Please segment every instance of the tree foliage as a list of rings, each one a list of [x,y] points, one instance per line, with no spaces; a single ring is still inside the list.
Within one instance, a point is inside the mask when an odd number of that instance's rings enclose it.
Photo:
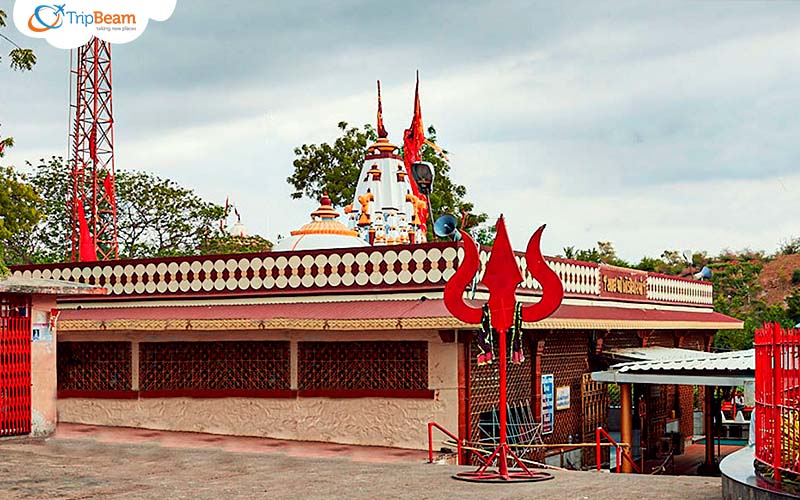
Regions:
[[[203,200],[191,190],[180,186],[173,181],[161,178],[147,172],[121,171],[116,176],[118,235],[121,255],[132,258],[196,254],[203,239],[217,236],[218,221],[226,215],[224,207]]]
[[[242,236],[223,235],[215,237],[206,238],[201,241],[199,248],[199,254],[204,255],[231,254],[260,252],[269,251],[273,245],[270,241],[258,235],[250,236]]]
[[[343,120],[337,126],[341,134],[332,145],[327,143],[315,144],[305,144],[294,149],[295,159],[293,163],[294,171],[286,180],[295,190],[291,198],[298,199],[304,196],[313,200],[319,200],[324,192],[327,192],[334,206],[344,206],[352,202],[367,147],[376,141],[377,135],[372,125],[364,125],[363,130],[356,127],[350,127]]]
[[[568,246],[563,249],[565,258],[588,262],[600,263],[623,267],[629,267],[629,264],[618,256],[612,242],[606,241],[598,241],[596,248],[582,249],[577,249],[573,246]]]
[[[714,259],[709,265],[713,272],[712,281],[714,285],[714,306],[716,311],[740,319],[745,323],[742,331],[720,331],[715,337],[714,344],[716,348],[738,350],[752,347],[754,331],[766,322],[776,322],[786,326],[794,326],[789,310],[778,304],[768,305],[761,297],[762,290],[758,278],[766,260],[763,253],[746,250],[738,253],[726,252]]]
[[[294,199],[305,197],[315,200],[319,199],[323,192],[327,192],[334,206],[345,206],[353,201],[360,172],[368,146],[375,142],[378,137],[372,125],[364,125],[362,129],[351,127],[343,121],[337,125],[342,134],[333,143],[307,144],[295,148],[294,172],[286,180],[296,190],[291,194]],[[434,166],[436,176],[430,200],[433,215],[438,216],[448,212],[457,216],[466,213],[471,214],[466,227],[476,227],[487,220],[486,213],[473,214],[474,205],[466,200],[466,188],[462,185],[453,182],[450,176],[450,165],[435,148],[425,143],[421,149],[421,158]],[[429,126],[427,136],[429,141],[436,143],[437,135],[434,126]],[[486,239],[493,234],[493,229],[487,229]]]
[[[31,231],[39,221],[42,215],[41,208],[41,200],[32,187],[26,183],[24,176],[16,171],[13,167],[0,167],[0,274],[6,274],[7,270],[4,262],[13,260],[15,250],[18,246],[18,240],[25,234]]]
[[[677,250],[666,250],[657,258],[643,257],[637,265],[631,266],[617,256],[614,246],[609,242],[599,242],[595,248],[581,249],[571,246],[564,248],[564,256],[571,259],[636,268],[645,271],[674,275],[688,275],[707,265],[712,271],[712,280],[714,287],[714,310],[741,320],[744,324],[742,330],[725,330],[717,332],[714,341],[715,348],[723,350],[737,350],[751,348],[755,329],[760,327],[766,322],[776,322],[788,327],[800,323],[800,279],[793,283],[796,287],[791,295],[781,304],[769,304],[763,299],[762,288],[759,283],[759,276],[765,264],[769,259],[764,253],[745,250],[738,252],[726,251],[715,257],[709,257],[706,252],[695,252],[690,256],[685,256]],[[783,253],[795,253],[787,242],[778,252]],[[686,257],[692,261],[687,263]]]
[[[11,69],[19,71],[24,70],[31,70],[36,63],[36,56],[32,49],[23,48],[16,44],[13,40],[0,33],[0,37],[12,45],[13,47],[9,54],[10,65]],[[3,28],[7,26],[7,15],[5,11],[0,9],[0,28]]]
[[[6,259],[11,259],[13,251],[18,248],[20,238],[26,233],[30,232],[29,223],[35,224],[41,214],[37,208],[41,200],[29,188],[25,183],[23,177],[11,167],[0,167],[0,223],[0,242],[4,245],[0,249],[0,276],[7,274]],[[0,33],[0,37],[13,46],[9,54],[9,64],[12,70],[31,70],[36,62],[36,54],[30,49],[22,48],[6,35]],[[0,159],[5,155],[5,151],[14,145],[13,137],[0,138]],[[7,24],[7,15],[4,9],[0,9],[0,28],[5,28]],[[5,203],[20,203],[17,207],[5,205]]]
[[[791,255],[800,253],[800,237],[795,237],[786,239],[782,242],[779,249],[779,253],[785,255]]]
[[[176,255],[191,255],[236,245],[244,252],[248,244],[232,242],[219,227],[219,221],[227,215],[224,207],[205,201],[190,189],[182,187],[173,181],[144,172],[118,171],[115,181],[117,207],[119,252],[121,258],[141,258]],[[29,182],[43,198],[45,219],[34,230],[27,233],[25,242],[27,257],[23,262],[18,261],[13,263],[64,261],[69,251],[70,218],[67,202],[70,196],[71,176],[61,157],[53,157],[49,160],[41,160]],[[251,240],[250,244],[261,250],[261,240]]]

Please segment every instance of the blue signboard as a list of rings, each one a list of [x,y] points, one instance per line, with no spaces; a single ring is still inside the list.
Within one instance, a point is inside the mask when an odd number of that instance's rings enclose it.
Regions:
[[[542,421],[542,434],[548,434],[553,432],[554,422],[554,378],[553,374],[541,375],[542,401],[541,399]]]

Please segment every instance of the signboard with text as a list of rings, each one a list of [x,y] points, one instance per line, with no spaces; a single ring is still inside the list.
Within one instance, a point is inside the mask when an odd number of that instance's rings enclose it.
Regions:
[[[554,424],[554,378],[553,374],[541,375],[541,380],[542,398],[541,402],[542,418],[542,434],[548,434],[553,432]]]
[[[599,281],[600,295],[606,297],[640,299],[647,297],[647,273],[642,271],[620,268],[612,266],[599,265]]]
[[[556,398],[555,409],[558,410],[570,409],[570,386],[561,386],[556,389]]]

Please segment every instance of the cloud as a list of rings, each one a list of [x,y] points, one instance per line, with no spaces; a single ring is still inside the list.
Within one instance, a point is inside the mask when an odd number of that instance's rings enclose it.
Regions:
[[[229,2],[222,20],[218,2],[195,0],[178,3],[169,22],[155,25],[140,42],[113,47],[116,168],[147,170],[172,179],[221,204],[230,194],[250,231],[273,239],[305,223],[317,202],[291,199],[286,177],[291,174],[294,146],[335,140],[339,119],[357,126],[375,119],[375,79],[382,80],[384,114],[391,139],[397,142],[411,118],[414,70],[420,69],[424,122],[436,126],[441,144],[449,150],[453,180],[465,185],[477,209],[493,216],[505,213],[514,245],[520,249],[538,224],[549,223],[542,243],[550,255],[569,245],[585,248],[609,239],[626,260],[658,255],[666,248],[722,249],[748,247],[773,251],[783,239],[800,233],[794,214],[800,210],[800,180],[795,174],[800,158],[798,111],[800,107],[800,32],[796,25],[800,3],[776,3],[766,10],[760,3],[661,2],[642,7],[640,2],[414,2],[375,4],[361,1]],[[14,136],[16,143],[3,160],[21,165],[27,160],[67,150],[68,53],[52,49],[42,40],[29,40],[40,60],[32,73],[0,71],[2,133]]]
[[[93,36],[112,43],[119,44],[130,42],[141,36],[147,28],[149,20],[163,21],[169,18],[175,8],[176,0],[138,0],[134,2],[126,0],[86,0],[82,1],[58,0],[66,3],[43,4],[41,0],[17,0],[14,6],[13,17],[16,28],[25,35],[36,38],[42,38],[55,47],[65,49],[75,48],[87,43]]]

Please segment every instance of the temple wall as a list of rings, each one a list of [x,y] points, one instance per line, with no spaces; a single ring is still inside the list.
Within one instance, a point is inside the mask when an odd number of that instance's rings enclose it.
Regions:
[[[57,423],[56,390],[57,379],[56,372],[56,334],[49,329],[50,311],[57,306],[55,296],[41,295],[33,295],[32,303],[31,372],[31,410],[32,414],[31,429],[31,434],[37,436],[44,436],[54,432]]]
[[[297,341],[354,341],[379,340],[428,341],[428,388],[433,391],[433,398],[373,397],[336,398],[320,397],[260,398],[238,397],[206,398],[171,397],[127,399],[108,399],[72,397],[58,400],[59,417],[63,422],[248,436],[422,449],[427,448],[427,422],[434,420],[449,429],[458,429],[457,344],[443,342],[437,332],[407,332],[403,331],[375,332],[270,331],[266,332],[93,332],[69,333],[60,340],[82,341],[93,340],[133,342],[133,352],[137,352],[140,341],[289,340],[292,344],[292,390],[297,388]],[[138,377],[134,376],[134,389],[138,389]]]
[[[98,425],[133,427],[175,431],[203,432],[223,435],[256,436],[284,439],[423,449],[427,447],[426,425],[429,420],[448,421],[448,413],[457,414],[457,404],[454,391],[452,399],[443,393],[440,401],[370,398],[340,399],[318,398],[275,399],[237,398],[201,399],[187,398],[166,398],[133,400],[67,399],[58,401],[62,421]],[[454,417],[449,428],[457,428]]]

